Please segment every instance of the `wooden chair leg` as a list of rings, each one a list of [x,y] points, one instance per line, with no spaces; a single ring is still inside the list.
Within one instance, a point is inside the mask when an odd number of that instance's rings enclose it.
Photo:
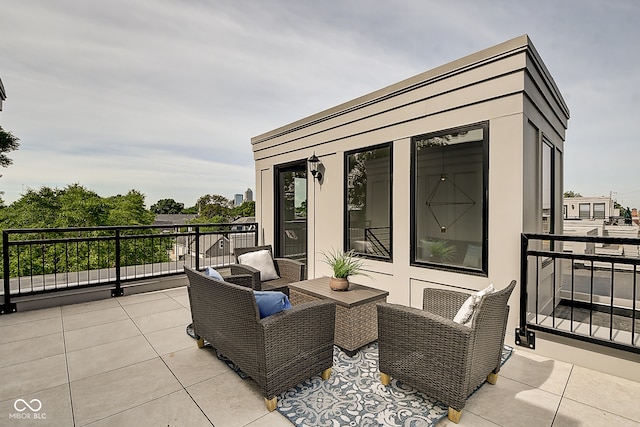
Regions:
[[[277,397],[274,397],[271,399],[264,398],[266,406],[269,412],[270,412],[274,411],[277,407]]]
[[[203,348],[205,346],[204,339],[202,338],[198,338],[197,340],[197,344],[198,348]]]
[[[450,407],[448,409],[448,419],[452,421],[453,423],[458,424],[460,420],[462,413],[462,411],[458,411]]]
[[[380,372],[380,379],[382,384],[386,386],[387,384],[388,386],[391,380],[391,379],[390,375]]]
[[[331,372],[331,368],[328,368],[323,371],[322,371],[321,375],[322,379],[326,381],[327,380],[330,378]]]
[[[499,374],[491,372],[487,377],[487,382],[490,384],[495,385],[498,379],[498,375]]]

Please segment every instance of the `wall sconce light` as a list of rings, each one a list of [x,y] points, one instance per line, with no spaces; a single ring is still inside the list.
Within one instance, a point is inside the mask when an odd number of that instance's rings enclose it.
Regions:
[[[320,161],[320,159],[316,156],[315,151],[312,156],[308,159],[309,167],[311,173],[313,177],[317,179],[319,182],[322,178],[322,172],[319,171],[318,168]]]

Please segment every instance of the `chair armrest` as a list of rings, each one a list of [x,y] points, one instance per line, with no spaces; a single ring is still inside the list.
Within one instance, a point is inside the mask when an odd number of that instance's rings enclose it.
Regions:
[[[252,276],[252,286],[254,290],[260,290],[260,285],[261,281],[260,276],[260,271],[254,268],[247,265],[237,264],[230,264],[230,270],[232,275],[247,275],[247,274]]]
[[[223,277],[223,280],[230,283],[250,288],[255,289],[254,282],[254,276],[251,274],[237,274],[234,275]]]
[[[423,310],[433,313],[451,320],[454,318],[460,308],[470,295],[469,293],[459,291],[431,288],[425,288],[423,292]]]
[[[328,300],[319,300],[293,306],[292,308],[267,317],[260,320],[263,337],[267,350],[266,359],[267,369],[277,369],[283,365],[283,361],[297,358],[316,353],[318,348],[325,348],[332,356],[334,339],[336,303]]]
[[[298,261],[286,258],[274,258],[274,263],[276,264],[281,278],[286,278],[292,282],[296,282],[304,280],[304,264]]]

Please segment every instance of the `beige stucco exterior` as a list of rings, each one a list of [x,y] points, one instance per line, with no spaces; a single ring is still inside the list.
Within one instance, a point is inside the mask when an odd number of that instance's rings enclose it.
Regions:
[[[331,274],[322,260],[321,251],[342,247],[344,232],[344,152],[393,141],[392,219],[393,257],[391,262],[366,260],[366,269],[371,278],[357,276],[352,278],[356,282],[388,291],[390,302],[420,307],[423,287],[439,287],[472,290],[482,289],[490,283],[499,288],[520,277],[520,240],[521,232],[542,232],[541,159],[543,137],[552,144],[556,153],[554,184],[556,189],[554,233],[562,233],[562,158],[569,111],[555,83],[526,34],[290,124],[252,138],[256,175],[256,220],[261,228],[260,241],[267,244],[274,242],[275,221],[274,167],[308,158],[315,152],[324,167],[322,182],[309,177],[307,192],[308,233],[307,238],[308,278]],[[411,265],[410,253],[411,211],[410,194],[411,136],[485,121],[489,123],[488,230],[488,274],[469,274]],[[514,344],[514,330],[518,323],[520,290],[518,286],[510,301],[511,309],[506,342]]]

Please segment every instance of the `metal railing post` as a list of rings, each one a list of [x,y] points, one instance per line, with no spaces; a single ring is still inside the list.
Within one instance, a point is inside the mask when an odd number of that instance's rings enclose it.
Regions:
[[[522,346],[526,346],[532,349],[535,349],[535,336],[533,331],[527,331],[527,318],[528,288],[527,284],[528,276],[528,238],[525,234],[521,234],[521,252],[520,275],[520,302],[519,325],[516,329],[515,334],[515,344]]]
[[[0,304],[0,314],[5,314],[12,313],[16,311],[16,307],[15,303],[11,304],[10,285],[10,274],[9,251],[9,233],[3,230],[2,237],[3,267],[4,295],[4,300],[2,304]]]
[[[115,255],[116,281],[114,290],[112,292],[112,297],[123,296],[123,291],[121,285],[121,249],[120,230],[118,227],[115,231]]]
[[[196,254],[195,267],[196,271],[199,271],[200,267],[200,227],[196,224],[195,231],[195,250]]]

